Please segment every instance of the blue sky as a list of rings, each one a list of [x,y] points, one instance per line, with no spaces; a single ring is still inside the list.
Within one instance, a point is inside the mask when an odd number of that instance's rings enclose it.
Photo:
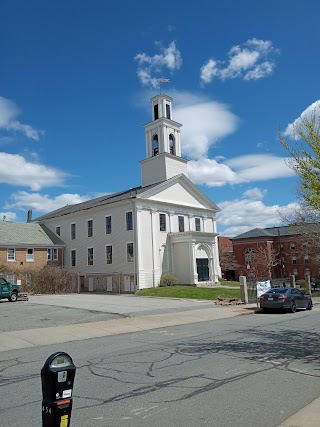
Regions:
[[[173,119],[183,124],[181,136],[183,156],[189,159],[189,178],[222,209],[218,219],[218,231],[222,234],[232,236],[253,228],[277,225],[281,223],[279,212],[293,209],[297,204],[296,178],[285,162],[287,154],[279,143],[278,134],[279,128],[291,139],[292,124],[302,116],[317,108],[320,66],[318,21],[320,6],[319,1],[224,1],[200,0],[196,2],[174,1],[104,1],[100,0],[56,1],[13,0],[1,3],[0,133],[0,218],[13,221],[26,221],[28,209],[33,209],[33,218],[62,206],[140,185],[140,160],[145,159],[145,138],[143,126],[151,120],[150,98],[160,92],[156,79],[161,76],[170,79],[161,90],[174,98]]]

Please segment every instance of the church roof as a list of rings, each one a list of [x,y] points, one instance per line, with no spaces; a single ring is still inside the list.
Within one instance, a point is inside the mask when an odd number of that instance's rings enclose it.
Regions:
[[[72,205],[68,205],[34,219],[34,221],[42,222],[46,220],[87,210],[93,208],[106,205],[117,202],[141,197],[148,196],[153,189],[155,190],[157,187],[161,188],[168,183],[178,180],[181,182],[185,182],[189,189],[198,194],[201,199],[206,202],[208,207],[218,212],[220,209],[184,175],[180,174],[167,180],[146,186],[141,186],[129,189],[124,191],[103,196],[84,202]]]
[[[158,183],[143,187],[141,186],[133,188],[120,192],[114,193],[96,198],[80,203],[72,205],[68,205],[43,215],[35,219],[34,221],[41,221],[78,212],[120,201],[136,198],[139,195],[149,189],[159,185]]]

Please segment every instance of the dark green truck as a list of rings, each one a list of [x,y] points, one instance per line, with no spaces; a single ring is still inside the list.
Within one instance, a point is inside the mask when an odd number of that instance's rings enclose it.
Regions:
[[[16,284],[12,284],[6,280],[2,277],[0,277],[0,299],[4,299],[7,298],[10,302],[14,302],[17,301],[20,288],[20,286]]]

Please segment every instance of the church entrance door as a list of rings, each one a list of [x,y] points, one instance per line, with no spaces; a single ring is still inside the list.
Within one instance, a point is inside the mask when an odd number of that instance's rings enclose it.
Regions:
[[[209,281],[209,271],[208,258],[197,258],[196,261],[197,267],[198,281],[201,282],[205,281]]]

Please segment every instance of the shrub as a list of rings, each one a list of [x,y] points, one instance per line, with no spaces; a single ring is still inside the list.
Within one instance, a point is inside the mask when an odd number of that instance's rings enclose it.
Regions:
[[[23,286],[21,290],[32,293],[37,293],[44,294],[51,293],[49,294],[60,293],[71,293],[76,291],[77,287],[77,274],[73,271],[66,270],[59,267],[49,266],[45,266],[40,270],[32,274],[31,283]]]
[[[176,276],[172,274],[164,274],[166,275],[162,276],[159,285],[160,287],[171,286],[177,284],[178,280]]]

